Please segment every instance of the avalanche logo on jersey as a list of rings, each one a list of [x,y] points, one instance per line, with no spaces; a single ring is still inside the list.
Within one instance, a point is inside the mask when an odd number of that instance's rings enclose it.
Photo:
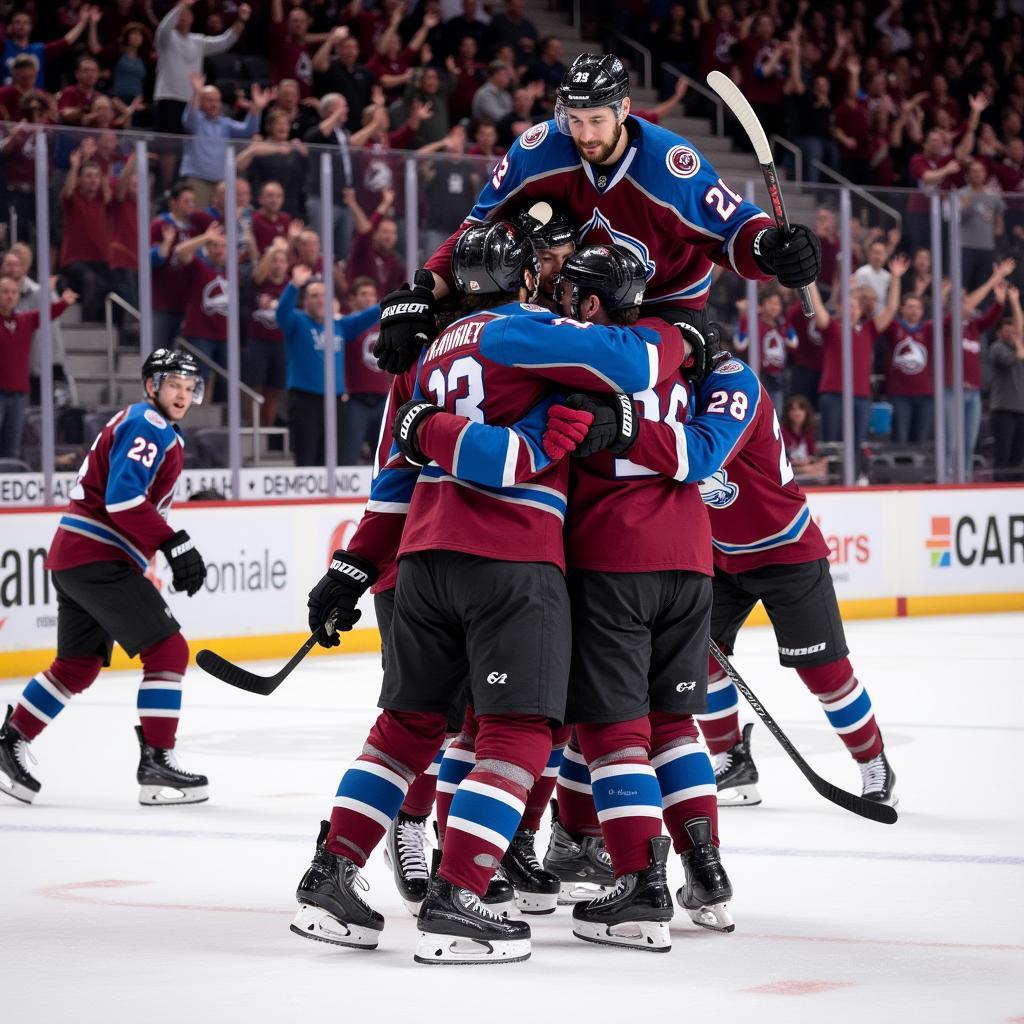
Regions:
[[[604,232],[611,243],[621,245],[635,255],[645,269],[645,279],[649,281],[656,271],[656,263],[651,260],[649,248],[637,238],[615,229],[607,218],[595,206],[591,219],[579,229],[579,236],[582,242],[591,232]]]
[[[780,368],[784,368],[786,364],[786,344],[785,339],[779,330],[773,328],[766,332],[762,340],[762,360],[765,365]]]
[[[219,275],[204,286],[201,296],[201,307],[204,313],[209,316],[219,315],[227,318],[228,312],[227,280]]]
[[[272,300],[269,305],[254,310],[253,315],[253,319],[265,328],[272,330],[278,327],[276,319],[276,308],[277,304],[276,300]]]
[[[376,373],[380,372],[373,350],[379,337],[379,330],[372,330],[368,332],[363,340],[361,356],[364,366],[368,369]]]
[[[728,480],[728,474],[725,468],[717,471],[708,478],[698,483],[701,500],[707,505],[714,508],[725,508],[734,503],[738,496],[739,487]]]
[[[732,374],[741,372],[744,368],[745,364],[736,359],[730,359],[720,365],[716,366],[714,370],[715,374]]]
[[[892,360],[894,367],[904,374],[910,376],[918,374],[924,371],[927,365],[928,359],[926,348],[912,336],[906,336],[899,341],[895,347]]]
[[[548,126],[547,122],[542,122],[533,126],[523,133],[520,139],[520,144],[522,148],[528,150],[533,149],[540,145],[546,137],[548,130]]]
[[[669,150],[666,156],[666,164],[670,172],[677,177],[687,179],[696,175],[700,168],[700,159],[694,150],[685,146],[676,146]]]

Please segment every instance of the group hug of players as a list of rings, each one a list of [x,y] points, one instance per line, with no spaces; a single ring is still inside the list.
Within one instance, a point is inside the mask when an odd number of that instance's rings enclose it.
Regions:
[[[509,963],[530,957],[530,927],[523,917],[573,902],[573,934],[588,941],[659,952],[670,949],[669,844],[681,856],[685,880],[675,897],[697,925],[730,932],[732,888],[718,853],[718,804],[759,802],[747,728],[740,734],[736,690],[708,653],[709,635],[726,652],[758,599],[774,625],[782,664],[794,667],[861,768],[864,797],[894,804],[894,782],[868,696],[850,664],[823,541],[789,466],[772,404],[751,369],[722,351],[704,313],[713,261],[748,277],[800,287],[815,279],[820,259],[816,238],[800,225],[788,237],[727,187],[700,154],[677,136],[629,116],[628,77],[617,57],[583,55],[565,74],[554,118],[525,133],[497,167],[466,221],[407,287],[383,300],[377,360],[393,374],[367,511],[351,541],[308,595],[309,624],[327,647],[359,619],[359,599],[372,587],[383,644],[382,712],[342,780],[297,893],[300,908],[291,929],[304,937],[357,948],[376,948],[385,920],[361,898],[359,870],[382,840],[404,902],[419,918],[419,963]],[[59,602],[58,659],[30,683],[0,732],[0,789],[30,801],[39,788],[25,762],[27,745],[69,698],[94,680],[114,639],[144,660],[140,735],[153,802],[205,800],[207,779],[180,770],[166,724],[180,707],[181,651],[166,648],[178,627],[138,564],[163,549],[179,587],[195,592],[203,564],[184,532],[173,533],[162,518],[181,460],[176,427],[198,382],[187,356],[161,351],[144,366],[147,400],[119,414],[99,436],[50,553]],[[129,629],[103,594],[97,546],[106,544],[106,567],[132,573],[152,591],[136,604],[164,616]],[[541,866],[533,839],[553,793],[552,839]],[[427,865],[426,820],[434,809],[440,846]]]

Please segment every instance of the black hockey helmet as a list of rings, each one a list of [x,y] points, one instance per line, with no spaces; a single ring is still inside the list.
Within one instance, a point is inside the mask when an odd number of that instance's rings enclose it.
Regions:
[[[585,53],[578,55],[565,73],[556,92],[555,117],[559,130],[568,135],[568,121],[566,111],[570,108],[592,108],[608,106],[614,110],[617,120],[621,120],[621,101],[629,96],[630,82],[628,73],[622,61],[613,54],[596,54]]]
[[[639,307],[643,300],[646,284],[644,269],[638,258],[620,245],[594,245],[578,250],[565,260],[555,286],[555,297],[560,303],[564,287],[571,287],[571,314],[578,319],[580,298],[588,294],[596,294],[608,312],[616,312]]]
[[[160,348],[151,352],[144,361],[141,370],[142,381],[153,380],[155,390],[159,390],[165,376],[181,376],[195,379],[195,387],[192,400],[195,405],[201,404],[204,390],[204,381],[200,374],[200,368],[197,359],[188,351]]]
[[[522,209],[513,216],[513,222],[529,236],[536,249],[549,249],[568,244],[577,245],[577,231],[564,209],[556,207],[545,201],[540,201]]]
[[[499,220],[469,227],[458,239],[452,257],[452,273],[460,290],[467,295],[482,295],[506,292],[517,292],[524,284],[524,273],[528,270],[533,273],[535,284],[539,281],[540,269],[533,242],[523,230],[507,220]]]

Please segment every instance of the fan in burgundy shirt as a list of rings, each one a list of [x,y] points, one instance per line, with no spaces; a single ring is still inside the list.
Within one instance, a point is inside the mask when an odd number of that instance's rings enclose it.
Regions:
[[[390,214],[394,192],[386,189],[381,203],[369,220],[351,192],[346,194],[346,201],[352,211],[357,234],[353,239],[348,265],[349,278],[364,276],[369,278],[376,284],[378,295],[385,295],[392,290],[401,286],[403,281],[407,278],[405,265],[396,252],[398,237],[397,224]]]
[[[277,181],[268,181],[261,188],[259,194],[259,206],[252,216],[252,230],[260,256],[268,248],[275,238],[286,237],[289,225],[292,220],[290,215],[282,211],[285,195],[282,187]]]
[[[62,188],[61,197],[64,221],[60,258],[60,267],[82,297],[83,319],[97,321],[103,320],[103,301],[110,288],[108,205],[111,199],[111,188],[100,167],[91,158],[96,151],[95,139],[85,138],[80,147],[72,152],[69,171]]]
[[[272,0],[271,54],[272,80],[274,84],[286,79],[297,81],[302,99],[313,95],[313,59],[310,53],[311,44],[306,40],[311,21],[309,14],[301,7],[292,7],[285,18],[283,0]]]

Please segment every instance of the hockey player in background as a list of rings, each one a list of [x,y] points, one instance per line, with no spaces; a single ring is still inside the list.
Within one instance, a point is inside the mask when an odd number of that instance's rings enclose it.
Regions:
[[[399,373],[415,361],[423,344],[434,336],[434,304],[454,286],[449,261],[458,236],[471,225],[507,215],[509,208],[543,200],[563,206],[579,231],[579,244],[620,244],[634,253],[645,269],[647,306],[675,309],[675,320],[687,320],[704,332],[707,326],[705,307],[712,280],[712,262],[756,281],[776,277],[786,287],[800,287],[814,280],[820,267],[820,244],[811,229],[797,224],[788,239],[763,212],[729,188],[702,154],[687,139],[630,115],[629,74],[615,55],[581,54],[568,69],[557,92],[555,119],[537,124],[521,135],[495,169],[465,221],[415,275],[413,287],[396,290],[382,300],[382,327],[375,351],[382,369]]]
[[[525,959],[530,954],[530,928],[524,921],[499,919],[480,901],[519,824],[529,788],[542,773],[552,748],[549,720],[562,721],[568,676],[569,626],[562,537],[568,470],[562,459],[522,486],[511,482],[530,451],[502,429],[526,414],[553,384],[602,390],[640,391],[673,374],[683,356],[682,339],[675,328],[581,328],[521,299],[536,292],[538,270],[533,245],[513,224],[501,221],[466,232],[453,253],[453,270],[472,312],[443,332],[425,353],[416,378],[419,394],[435,399],[406,406],[395,418],[396,440],[405,455],[424,467],[417,473],[401,543],[394,616],[389,637],[379,716],[360,757],[342,778],[329,825],[322,831],[315,860],[298,887],[301,908],[292,928],[302,936],[373,949],[385,922],[357,896],[358,872],[398,811],[409,783],[431,763],[444,737],[448,709],[467,675],[479,724],[475,767],[457,788],[451,807],[442,858],[420,911],[419,963],[497,963]],[[330,570],[310,593],[310,628],[320,628],[334,612],[342,629],[352,627],[356,602],[379,572],[375,559],[353,549],[335,552]],[[493,430],[492,486],[469,485],[460,479],[462,423],[452,425],[441,410],[459,413]]]
[[[109,661],[115,640],[131,658],[139,654],[144,669],[137,702],[140,724],[135,729],[140,749],[137,777],[142,805],[204,802],[208,797],[208,778],[182,770],[173,752],[189,650],[176,619],[152,582],[144,576],[157,550],[163,552],[173,574],[173,587],[193,597],[205,580],[205,563],[185,530],[173,531],[166,520],[183,462],[183,438],[178,424],[202,398],[203,388],[197,361],[187,352],[158,349],[147,357],[141,370],[146,399],[119,411],[103,428],[84,460],[45,562],[58,597],[57,658],[30,681],[0,730],[0,791],[31,804],[41,786],[28,770],[29,745],[72,699],[91,685]]]

